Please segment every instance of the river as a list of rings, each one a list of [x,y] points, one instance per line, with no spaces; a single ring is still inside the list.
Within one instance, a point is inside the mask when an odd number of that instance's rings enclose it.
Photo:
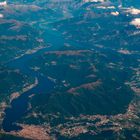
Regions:
[[[42,95],[43,93],[47,94],[49,90],[50,90],[54,87],[54,83],[51,82],[48,78],[41,75],[40,73],[30,70],[27,64],[27,61],[34,57],[43,51],[44,51],[48,48],[45,48],[35,53],[28,55],[26,55],[18,59],[14,60],[7,65],[11,68],[19,69],[20,71],[21,72],[27,75],[31,76],[38,79],[38,84],[33,88],[27,91],[20,96],[16,99],[14,99],[11,103],[11,107],[7,108],[6,107],[5,113],[5,117],[2,124],[4,131],[9,132],[9,131],[18,130],[22,128],[20,127],[15,124],[21,117],[27,113],[29,98],[30,95],[35,94],[41,93]]]
[[[24,116],[28,111],[29,96],[33,94],[45,94],[49,93],[50,90],[53,89],[54,85],[55,84],[46,77],[41,75],[39,72],[36,72],[30,69],[28,65],[28,61],[31,59],[36,57],[44,52],[49,50],[50,49],[49,47],[45,47],[41,49],[34,53],[25,55],[17,59],[15,59],[11,61],[8,63],[7,64],[8,67],[14,69],[19,69],[21,73],[25,74],[29,76],[33,77],[38,80],[38,84],[33,88],[27,91],[21,95],[17,98],[12,101],[10,107],[6,108],[5,112],[5,116],[2,124],[3,130],[7,132],[14,131],[22,129],[21,127],[16,125],[16,122]],[[48,44],[52,43],[50,44],[53,46],[57,46],[57,48],[63,44],[64,44],[64,40],[57,35],[56,38],[55,35],[53,33],[52,37],[50,33],[48,39]],[[55,38],[55,42],[54,40],[54,36]],[[52,49],[54,49],[54,48],[50,48]]]
[[[65,43],[72,45],[70,46],[75,46],[80,48],[80,45],[74,42],[69,40],[69,41],[64,39],[63,36],[61,36],[59,32],[52,32],[52,30],[48,30],[45,36],[47,36],[47,42],[46,46],[51,45],[51,47],[45,47],[41,49],[36,52],[31,54],[27,54],[17,59],[15,59],[11,61],[8,63],[7,64],[8,67],[14,69],[19,69],[21,73],[25,74],[34,78],[38,80],[38,84],[33,88],[27,91],[11,102],[11,107],[5,109],[5,116],[2,124],[3,128],[3,130],[7,132],[14,131],[22,129],[22,128],[16,125],[16,122],[22,118],[28,111],[29,96],[33,94],[48,94],[50,90],[52,90],[54,87],[54,83],[47,78],[47,75],[46,77],[41,75],[39,72],[36,72],[30,69],[28,65],[29,60],[36,57],[41,54],[42,54],[46,51],[53,50],[59,50],[59,48],[63,47]]]

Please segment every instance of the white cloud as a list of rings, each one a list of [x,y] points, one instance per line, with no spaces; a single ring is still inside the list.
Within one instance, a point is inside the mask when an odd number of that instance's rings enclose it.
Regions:
[[[4,17],[3,14],[0,14],[0,18],[3,18]]]
[[[120,15],[119,14],[119,12],[117,11],[113,12],[111,12],[111,15],[116,16]]]
[[[136,28],[140,28],[140,18],[137,18],[133,19],[130,23],[130,25],[134,25]]]
[[[7,6],[7,2],[5,0],[4,2],[0,2],[0,6]]]
[[[98,6],[95,8],[102,9],[115,9],[115,7],[113,6]]]
[[[140,9],[133,8],[129,8],[125,11],[128,13],[133,15],[137,15],[140,14]]]
[[[105,2],[105,0],[82,0],[85,2]]]
[[[132,53],[128,50],[122,49],[118,51],[119,53],[129,55]]]

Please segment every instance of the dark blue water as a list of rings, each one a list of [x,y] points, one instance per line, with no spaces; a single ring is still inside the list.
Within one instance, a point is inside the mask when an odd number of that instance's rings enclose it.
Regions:
[[[19,69],[20,71],[21,72],[27,75],[31,76],[38,79],[38,84],[33,88],[29,90],[24,93],[19,97],[11,102],[11,107],[6,109],[5,112],[5,117],[2,124],[3,128],[4,131],[9,132],[15,130],[15,131],[18,130],[22,129],[21,127],[16,125],[15,123],[23,116],[28,112],[28,110],[29,96],[33,94],[45,94],[49,93],[50,90],[53,89],[54,85],[48,78],[41,75],[40,73],[30,70],[27,63],[32,57],[36,57],[36,55],[37,55],[43,51],[44,51],[48,48],[41,50],[34,54],[28,55],[23,56],[23,57],[16,60],[14,60],[7,65],[11,68]]]
[[[24,93],[19,97],[11,102],[11,107],[6,109],[5,112],[5,118],[4,118],[2,126],[3,126],[3,130],[7,132],[17,130],[23,129],[22,128],[16,125],[16,122],[22,118],[22,116],[26,115],[26,114],[28,111],[29,96],[33,94],[49,94],[49,93],[54,87],[54,83],[51,82],[48,78],[43,76],[39,73],[31,70],[28,65],[29,60],[45,52],[45,51],[52,50],[59,50],[59,48],[63,47],[65,43],[71,44],[71,45],[75,46],[80,47],[78,44],[70,41],[66,41],[59,33],[53,33],[52,35],[52,30],[48,30],[45,34],[44,32],[44,36],[47,36],[47,43],[52,45],[51,46],[51,50],[49,47],[48,48],[44,48],[40,50],[33,54],[27,55],[24,56],[18,59],[10,61],[7,65],[9,67],[14,69],[18,69],[24,74],[28,75],[32,77],[37,78],[38,82],[38,84],[33,88]],[[55,38],[55,42],[54,40]]]
[[[27,108],[28,109],[29,96],[33,94],[41,94],[45,93],[46,94],[52,89],[54,84],[45,77],[43,77],[39,76],[38,78],[38,82],[39,82],[37,86],[28,91],[24,93],[18,98],[12,101],[11,106],[11,108],[8,108],[5,110],[6,116],[3,122],[3,129],[7,132],[14,130],[18,130],[22,128],[20,127],[15,124],[13,124],[28,112]]]

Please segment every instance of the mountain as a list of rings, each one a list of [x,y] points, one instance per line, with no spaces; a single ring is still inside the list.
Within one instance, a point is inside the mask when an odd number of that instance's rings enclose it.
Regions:
[[[117,0],[67,0],[63,1],[57,0],[13,0],[15,1],[8,0],[6,1],[0,1],[0,80],[0,132],[3,139],[39,139],[43,140],[54,139],[62,140],[93,139],[107,139],[112,140],[117,139],[136,140],[140,138],[139,122],[140,118],[140,50],[140,8],[138,0]]]

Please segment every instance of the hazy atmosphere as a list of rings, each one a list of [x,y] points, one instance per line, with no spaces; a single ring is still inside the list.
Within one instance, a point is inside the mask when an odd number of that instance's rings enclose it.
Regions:
[[[140,140],[140,0],[0,0],[0,140]]]

